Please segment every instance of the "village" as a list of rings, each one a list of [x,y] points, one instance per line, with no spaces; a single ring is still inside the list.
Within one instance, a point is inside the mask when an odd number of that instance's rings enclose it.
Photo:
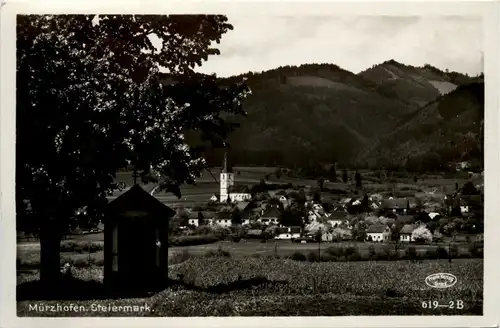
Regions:
[[[422,192],[400,192],[394,191],[369,193],[356,190],[339,195],[334,192],[325,192],[328,188],[306,186],[294,187],[285,189],[275,184],[268,184],[264,181],[252,186],[240,184],[235,180],[235,172],[225,159],[220,176],[220,193],[212,195],[206,206],[180,207],[173,218],[175,235],[194,235],[209,228],[227,231],[223,235],[234,241],[255,239],[268,240],[288,240],[301,243],[314,242],[332,242],[351,241],[388,243],[401,242],[426,244],[440,242],[445,240],[462,241],[480,238],[483,231],[483,205],[482,184],[475,185],[471,179],[462,186],[457,185],[454,191],[447,193],[437,192],[437,188]]]

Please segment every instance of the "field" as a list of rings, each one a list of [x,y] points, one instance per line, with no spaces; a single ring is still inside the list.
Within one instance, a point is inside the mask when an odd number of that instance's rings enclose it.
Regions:
[[[300,316],[393,315],[482,315],[483,261],[479,259],[455,260],[451,263],[439,260],[416,262],[403,261],[385,262],[308,263],[270,257],[251,258],[215,257],[192,257],[182,264],[171,267],[168,274],[172,280],[169,287],[153,295],[136,298],[113,299],[97,299],[90,297],[86,300],[72,301],[43,301],[44,305],[68,304],[79,305],[89,309],[92,304],[115,305],[149,305],[152,311],[134,312],[81,312],[77,315],[92,316]],[[453,287],[446,289],[433,289],[425,284],[425,279],[428,275],[441,272],[453,273],[459,280]],[[29,311],[30,300],[18,301],[18,316],[70,316],[76,314],[69,312],[37,312]],[[461,301],[463,309],[438,308],[434,309],[422,308],[422,302],[438,301],[442,304]],[[102,272],[95,268],[78,270],[77,275],[88,279],[102,280]],[[23,281],[37,280],[36,274],[23,276]]]
[[[250,241],[237,243],[227,242],[224,241],[211,244],[175,247],[169,248],[169,254],[186,250],[191,254],[196,255],[202,255],[210,251],[215,251],[221,247],[225,250],[230,252],[233,257],[242,258],[242,257],[258,255],[265,256],[288,256],[297,251],[302,252],[305,254],[311,251],[317,251],[318,247],[318,243],[306,243],[308,244],[293,243],[290,241],[284,241],[261,243],[257,241]],[[370,246],[373,246],[376,252],[383,252],[384,248],[388,247],[395,248],[392,244],[361,242],[351,242],[329,243],[320,243],[320,250],[323,251],[330,247],[344,248],[351,247],[356,247],[361,256],[368,256]],[[445,244],[419,245],[412,244],[411,246],[415,247],[418,253],[423,253],[429,249],[435,249],[439,246],[445,247],[449,246]],[[463,244],[459,246],[459,252],[462,254],[468,253],[468,245]],[[406,245],[399,251],[403,253]]]
[[[262,243],[254,240],[249,240],[238,243],[223,241],[210,244],[186,246],[174,247],[170,247],[168,252],[170,258],[177,253],[181,253],[185,251],[194,256],[202,256],[209,252],[215,252],[219,249],[230,252],[233,258],[244,258],[254,256],[271,256],[288,257],[295,252],[300,252],[306,255],[312,251],[316,252],[318,249],[318,243],[313,243],[301,244],[288,241],[282,241]],[[103,250],[92,251],[89,255],[84,246],[81,251],[77,252],[61,251],[61,266],[65,263],[70,263],[79,267],[84,267],[95,264],[99,265],[103,265]],[[324,254],[325,250],[332,247],[339,248],[355,247],[362,257],[369,258],[369,248],[371,245],[377,254],[383,254],[385,249],[395,250],[393,244],[362,242],[354,242],[326,243],[320,243],[320,254]],[[19,244],[17,248],[17,255],[20,266],[24,268],[38,268],[40,261],[40,253],[39,244],[35,243]],[[448,244],[417,245],[412,244],[410,245],[416,249],[417,253],[424,255],[427,250],[436,249],[439,245],[447,250]],[[458,257],[469,254],[468,244],[462,243],[458,245]],[[403,245],[399,252],[403,256],[407,245]],[[102,245],[102,240],[94,239],[93,243]],[[82,239],[80,242],[87,243],[89,240]],[[97,236],[102,237],[102,234],[92,235]]]
[[[219,182],[220,174],[220,169],[211,169],[211,174],[205,172],[201,178],[197,180],[196,186],[190,185],[185,185],[181,186],[182,197],[179,199],[171,193],[158,192],[154,196],[164,203],[172,207],[184,206],[188,207],[206,204],[211,196],[220,192]],[[268,181],[272,183],[291,183],[296,186],[300,185],[313,187],[317,187],[317,180],[290,177],[283,174],[278,180],[274,174],[277,168],[271,167],[234,167],[235,177],[236,183],[239,183],[251,185],[259,183],[265,176],[270,174]],[[449,179],[434,177],[425,177],[419,179],[415,184],[411,178],[401,179],[396,179],[394,186],[396,191],[403,190],[418,192],[431,191],[436,188],[438,193],[445,193],[454,191],[456,181],[461,186],[467,180],[463,179]],[[370,177],[371,171],[360,171],[364,177],[363,185],[365,190],[369,192],[378,192],[391,190],[393,183],[376,181]],[[129,185],[133,185],[132,172],[121,172],[117,174],[117,181],[125,182]],[[324,184],[326,188],[341,190],[347,190],[348,184],[337,182],[329,182]],[[156,186],[153,184],[149,184],[144,186],[149,193]],[[114,199],[125,191],[120,192],[115,192],[109,199]],[[348,174],[350,180],[354,172],[351,171]],[[336,172],[339,176],[341,172]]]

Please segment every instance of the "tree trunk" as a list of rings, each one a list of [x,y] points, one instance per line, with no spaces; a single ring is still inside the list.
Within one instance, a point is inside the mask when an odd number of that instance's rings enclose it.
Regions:
[[[50,226],[41,228],[43,229],[40,232],[40,280],[45,283],[56,282],[60,277],[60,250],[61,234]]]

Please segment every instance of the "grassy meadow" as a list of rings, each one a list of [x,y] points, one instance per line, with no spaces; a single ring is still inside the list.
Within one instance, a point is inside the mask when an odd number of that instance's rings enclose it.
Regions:
[[[382,261],[323,263],[298,262],[293,260],[270,257],[217,257],[197,256],[169,269],[170,286],[160,292],[146,296],[117,299],[94,299],[71,301],[44,300],[43,305],[76,304],[88,308],[93,304],[132,305],[148,304],[152,311],[136,312],[110,312],[104,313],[88,311],[78,313],[84,316],[334,316],[357,315],[482,315],[483,260],[479,259],[462,259],[451,262],[439,260],[417,262],[403,261],[388,262]],[[433,289],[425,284],[425,279],[428,275],[445,271],[455,275],[459,281],[453,287],[446,289]],[[22,299],[18,304],[18,316],[72,316],[72,312],[29,312],[29,305],[34,302]],[[102,269],[92,267],[84,269],[75,269],[75,276],[84,281],[100,284],[102,280]],[[431,300],[445,304],[462,300],[463,308],[423,308],[422,303]],[[36,272],[24,274],[20,282],[32,283],[38,279]]]

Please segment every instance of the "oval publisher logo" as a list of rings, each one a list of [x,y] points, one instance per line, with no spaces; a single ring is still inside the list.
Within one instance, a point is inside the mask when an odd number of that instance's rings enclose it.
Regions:
[[[429,287],[442,289],[451,287],[457,283],[457,277],[452,274],[448,273],[438,273],[427,276],[425,279],[425,282]]]

